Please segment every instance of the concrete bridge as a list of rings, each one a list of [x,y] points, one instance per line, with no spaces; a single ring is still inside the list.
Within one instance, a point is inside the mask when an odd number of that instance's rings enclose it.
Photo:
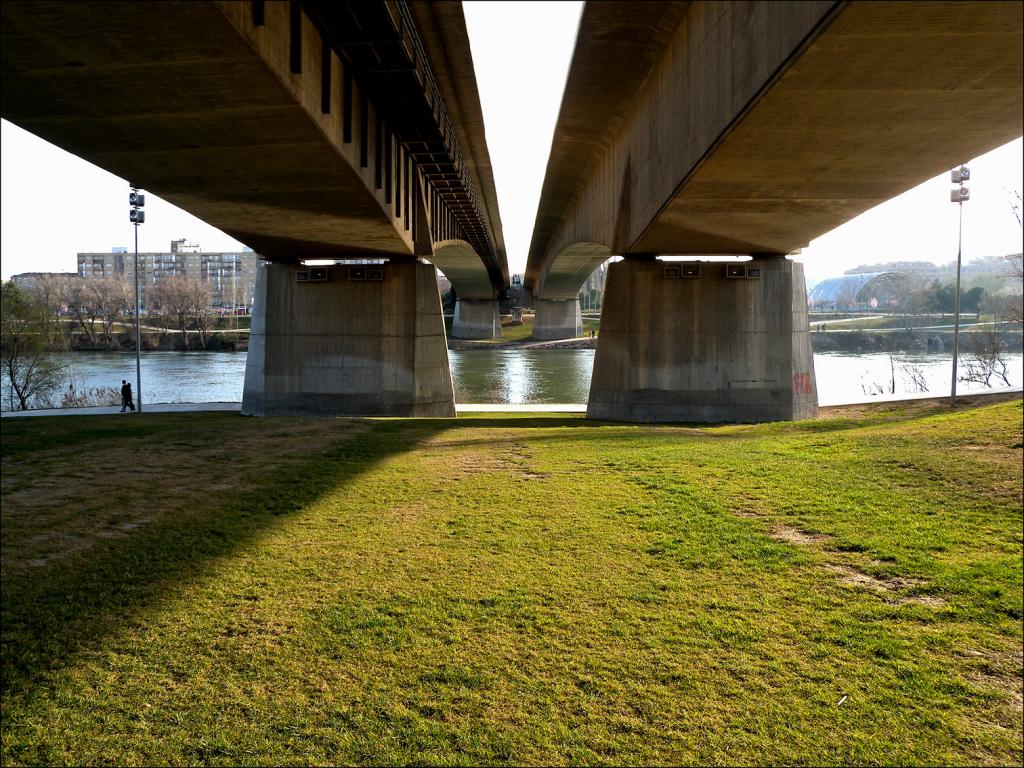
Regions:
[[[122,2],[11,2],[0,4],[0,70],[3,116],[40,137],[157,194],[242,241],[266,259],[259,272],[243,408],[248,413],[376,413],[414,415],[454,415],[454,401],[438,290],[432,261],[452,281],[460,299],[454,335],[473,337],[500,335],[497,303],[510,279],[465,22],[460,3],[196,1]],[[370,260],[384,263],[307,267],[310,260]]]
[[[535,336],[550,339],[580,333],[577,293],[592,269],[613,254],[626,258],[610,266],[588,412],[593,417],[642,421],[791,419],[812,416],[817,409],[802,267],[784,257],[858,214],[970,158],[1022,134],[1022,4],[992,2],[589,2],[584,10],[547,169],[524,281],[536,306]],[[752,255],[745,264],[663,262],[657,255]]]

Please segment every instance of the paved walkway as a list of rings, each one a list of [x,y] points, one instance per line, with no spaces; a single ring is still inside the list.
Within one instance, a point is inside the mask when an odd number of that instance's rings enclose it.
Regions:
[[[456,413],[586,413],[586,404],[456,404]],[[48,409],[40,409],[24,411],[5,411],[0,414],[1,418],[12,418],[44,416],[121,415],[120,406]],[[144,404],[144,413],[193,412],[208,412],[212,411],[231,412],[240,412],[241,402],[222,402],[220,403],[166,403]]]
[[[42,409],[23,411],[5,411],[0,414],[1,418],[11,418],[37,416],[105,415],[114,414],[121,415],[121,406],[100,406],[94,407],[48,409]],[[144,413],[190,412],[213,411],[239,412],[241,408],[241,402],[221,402],[219,403],[164,403],[144,404]]]
[[[924,392],[909,394],[883,394],[872,396],[867,395],[851,401],[839,402],[833,402],[825,398],[819,398],[819,406],[823,408],[836,406],[859,405],[883,402],[892,402],[928,400],[949,400],[949,393]],[[972,398],[1019,393],[1024,392],[1021,387],[1005,387],[979,391],[965,391],[958,387],[958,398]]]
[[[456,414],[479,413],[586,413],[587,404],[456,404]],[[221,402],[217,403],[164,403],[148,404],[144,406],[146,413],[218,412],[240,412],[241,402]],[[2,418],[12,418],[44,416],[121,415],[120,406],[47,409],[23,411],[5,411],[0,414]],[[893,402],[949,398],[935,393],[921,393],[912,395],[883,395],[868,397],[845,403],[820,402],[822,408],[844,405],[853,405],[882,402]],[[1003,395],[1024,392],[1020,387],[974,392],[960,392],[960,396],[967,398],[983,397],[989,395]]]

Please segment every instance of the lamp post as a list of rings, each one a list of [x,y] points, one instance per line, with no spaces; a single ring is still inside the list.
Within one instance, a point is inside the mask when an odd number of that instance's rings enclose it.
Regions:
[[[141,338],[140,305],[139,269],[138,250],[138,226],[145,222],[145,211],[141,210],[145,204],[145,198],[134,185],[130,185],[129,201],[130,205],[130,219],[134,228],[134,240],[135,244],[133,262],[134,270],[135,322],[136,344],[136,395],[137,409],[140,414],[143,409],[143,403],[141,385]]]
[[[953,351],[950,406],[955,408],[956,402],[959,324],[960,316],[960,295],[962,251],[963,203],[969,199],[969,189],[963,184],[970,179],[970,169],[962,164],[960,167],[951,171],[951,183],[959,185],[950,191],[950,201],[959,205],[959,224],[958,247],[955,293],[954,322]]]

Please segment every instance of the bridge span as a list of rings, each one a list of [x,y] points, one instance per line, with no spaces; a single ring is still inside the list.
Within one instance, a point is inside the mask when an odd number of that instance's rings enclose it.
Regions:
[[[1022,134],[1022,3],[991,2],[772,2],[598,2],[585,5],[554,137],[524,279],[536,306],[535,336],[558,339],[580,333],[577,293],[592,269],[613,254],[625,259],[610,266],[588,412],[593,417],[641,421],[792,419],[814,415],[817,403],[802,266],[784,257],[873,206]],[[672,263],[656,260],[659,255],[749,255],[746,264]]]
[[[469,44],[460,3],[207,0],[139,2],[12,2],[0,4],[0,79],[3,117],[56,145],[157,194],[242,241],[262,255],[242,410],[248,413],[377,413],[415,415],[455,415],[438,288],[432,263],[447,274],[462,301],[455,336],[499,335],[498,302],[509,283],[507,261]],[[315,260],[384,262],[307,268],[302,262]]]

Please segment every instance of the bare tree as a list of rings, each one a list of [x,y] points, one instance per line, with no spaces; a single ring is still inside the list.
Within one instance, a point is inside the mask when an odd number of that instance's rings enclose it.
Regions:
[[[896,369],[895,358],[890,353],[889,357],[890,367],[890,378],[889,382],[885,382],[873,381],[869,383],[865,383],[863,373],[861,379],[861,387],[865,395],[874,396],[884,394],[895,394],[896,386],[896,380],[895,373]]]
[[[0,301],[0,360],[11,391],[12,400],[16,396],[21,410],[26,410],[34,400],[47,397],[56,389],[62,386],[65,375],[65,365],[54,360],[48,353],[44,331],[48,318],[48,309],[12,283],[3,283]]]
[[[910,363],[906,363],[901,366],[901,372],[905,380],[908,387],[908,391],[916,393],[923,393],[929,391],[929,386],[925,374],[924,369],[921,365]]]
[[[66,342],[61,323],[62,317],[67,310],[66,298],[68,293],[68,281],[79,278],[53,275],[40,275],[32,280],[26,290],[32,297],[34,301],[46,310],[43,333],[49,346],[65,347]]]
[[[93,281],[91,294],[101,322],[102,338],[108,348],[113,348],[113,329],[115,324],[124,319],[126,291],[126,280],[122,278],[111,277]]]
[[[208,339],[211,304],[210,290],[207,284],[201,281],[188,279],[182,276],[176,276],[160,282],[151,292],[151,304],[157,306],[163,314],[172,319],[176,328],[182,335],[185,348],[189,346],[189,326],[196,325],[201,344],[205,349]]]
[[[188,349],[188,328],[192,305],[187,278],[175,276],[159,281],[150,292],[151,303],[159,308],[160,312],[172,321],[178,332],[182,334],[184,345]]]
[[[1009,321],[1024,324],[1024,252],[1005,256],[1009,266],[1008,272],[1011,278],[1015,278],[1017,285],[1016,295],[1012,297],[1012,305],[1008,306],[1008,310],[1004,316]],[[1022,198],[1020,190],[1013,190],[1011,198],[1011,208],[1018,225],[1024,228],[1024,221],[1022,221]]]
[[[1003,309],[1003,317],[1006,321],[1024,324],[1024,254],[1020,253],[1005,256],[1009,266],[1009,276],[1016,279],[1017,289],[1015,293],[1009,295]]]
[[[900,281],[901,285],[898,291],[896,307],[902,316],[905,330],[913,330],[915,316],[926,313],[936,306],[935,287],[924,277],[920,275],[909,275],[904,279]]]
[[[209,337],[209,329],[212,318],[212,299],[209,285],[206,281],[195,280],[189,282],[190,291],[192,302],[192,311],[202,348],[206,350]]]
[[[994,329],[969,333],[965,346],[967,352],[962,375],[958,377],[960,381],[978,383],[989,389],[993,386],[992,380],[1001,381],[1006,387],[1011,385],[1008,362],[1004,354],[998,332]]]
[[[98,334],[95,323],[101,314],[99,303],[96,299],[95,280],[91,279],[80,279],[76,280],[69,280],[66,285],[65,303],[92,346],[98,346]]]
[[[858,290],[854,285],[844,284],[835,296],[835,308],[849,311],[856,308],[856,301]]]

